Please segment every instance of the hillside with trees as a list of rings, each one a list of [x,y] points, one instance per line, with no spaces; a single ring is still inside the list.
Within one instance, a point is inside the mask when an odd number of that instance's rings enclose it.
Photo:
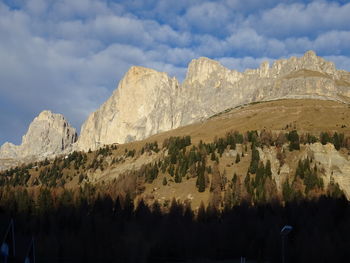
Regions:
[[[349,202],[346,172],[350,150],[350,135],[344,125],[333,129],[314,131],[298,125],[304,119],[278,124],[281,129],[270,129],[264,125],[259,129],[229,129],[228,121],[235,118],[230,110],[205,122],[154,136],[146,140],[122,145],[107,145],[95,151],[75,152],[52,159],[29,163],[0,172],[0,220],[5,227],[10,218],[15,218],[20,253],[25,253],[23,245],[31,235],[37,236],[38,258],[52,262],[116,262],[157,262],[199,259],[203,258],[232,259],[242,256],[259,261],[280,262],[280,228],[290,223],[295,229],[288,242],[290,256],[294,262],[319,262],[325,259],[343,260],[347,256],[345,247],[348,241]],[[313,242],[314,249],[306,249],[309,242]],[[261,106],[256,104],[246,107],[252,109]],[[335,253],[339,249],[345,250],[343,254]],[[182,237],[190,232],[188,239]],[[335,159],[331,166],[329,161]],[[248,110],[244,107],[240,112]]]

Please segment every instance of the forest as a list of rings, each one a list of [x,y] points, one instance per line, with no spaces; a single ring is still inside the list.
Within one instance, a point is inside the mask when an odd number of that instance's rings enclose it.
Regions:
[[[258,148],[276,146],[276,156],[281,167],[286,161],[286,155],[301,149],[303,145],[317,142],[333,144],[336,150],[346,152],[350,147],[350,139],[342,134],[322,132],[319,137],[308,134],[299,135],[295,129],[285,133],[273,134],[267,131],[232,132],[209,143],[200,141],[197,145],[192,144],[190,136],[168,138],[161,145],[156,142],[147,143],[139,150],[127,149],[117,156],[118,145],[107,146],[95,152],[73,152],[67,156],[30,164],[0,173],[0,238],[5,238],[9,223],[13,218],[16,241],[16,257],[9,262],[23,262],[31,239],[35,240],[36,262],[190,262],[196,260],[239,260],[242,256],[253,262],[282,262],[282,237],[280,231],[287,224],[294,228],[285,241],[286,262],[345,262],[350,256],[350,206],[338,184],[331,181],[329,185],[324,185],[322,168],[310,157],[297,160],[293,171],[282,184],[282,191],[278,194],[272,174],[270,161],[262,162]],[[206,192],[210,194],[209,202],[194,210],[190,203],[175,199],[162,203],[155,200],[150,202],[141,198],[146,184],[152,184],[157,178],[161,178],[164,188],[170,183],[178,184],[195,177],[195,189],[199,194]],[[140,169],[126,173],[109,183],[91,184],[87,175],[97,170],[109,169],[108,165],[115,165],[146,154],[151,155],[161,152],[168,153],[152,163],[143,165]],[[246,174],[234,174],[229,177],[219,170],[223,155],[230,150],[235,150],[238,146],[243,150],[232,158],[232,165],[237,166],[244,159],[248,160]],[[75,187],[66,187],[67,183],[75,180]],[[106,158],[111,160],[110,164],[106,163]]]
[[[36,251],[36,262],[183,262],[208,259],[223,260],[237,260],[242,256],[254,262],[281,262],[281,230],[284,225],[291,225],[293,229],[286,239],[286,262],[346,262],[350,255],[350,206],[345,198],[336,199],[325,196],[313,201],[288,202],[283,206],[279,203],[269,203],[262,205],[252,206],[244,202],[232,208],[220,212],[212,206],[201,206],[196,216],[190,207],[173,200],[168,213],[163,213],[157,203],[148,208],[142,200],[135,208],[131,199],[127,195],[125,199],[117,198],[114,202],[110,196],[101,196],[91,203],[82,197],[78,200],[71,200],[69,193],[62,194],[55,206],[49,191],[42,191],[39,204],[35,207],[31,206],[32,200],[25,206],[14,199],[0,209],[1,232],[3,236],[11,217],[15,221],[16,259],[9,262],[23,262],[31,238],[35,237]]]

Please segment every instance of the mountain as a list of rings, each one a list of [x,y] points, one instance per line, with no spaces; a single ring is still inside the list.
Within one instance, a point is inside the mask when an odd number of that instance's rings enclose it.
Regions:
[[[350,96],[350,72],[335,69],[334,64],[319,57],[312,51],[308,51],[300,58],[294,57],[275,61],[270,68],[269,62],[263,62],[259,68],[254,70],[248,69],[243,73],[225,68],[219,62],[206,58],[193,59],[189,65],[186,77],[182,84],[175,78],[171,78],[165,73],[142,67],[133,66],[126,74],[110,98],[96,111],[91,114],[82,126],[80,135],[78,139],[75,131],[66,121],[63,116],[46,111],[42,112],[32,123],[20,147],[6,142],[0,149],[1,164],[6,159],[16,161],[31,158],[41,159],[75,150],[95,150],[106,145],[116,143],[125,143],[144,139],[152,135],[204,120],[225,110],[249,103],[287,98],[308,98],[334,100],[348,103]]]
[[[198,208],[202,201],[207,205],[214,197],[214,191],[210,190],[213,183],[213,167],[218,166],[219,173],[225,180],[225,190],[221,191],[223,199],[235,174],[237,174],[243,199],[247,196],[244,181],[248,172],[252,157],[251,143],[247,135],[249,131],[257,131],[259,144],[257,148],[261,160],[265,166],[268,160],[271,164],[272,182],[275,195],[283,200],[283,184],[288,180],[296,192],[301,191],[301,196],[312,198],[323,194],[327,195],[333,185],[338,185],[348,199],[350,199],[350,179],[348,175],[350,167],[350,159],[348,153],[350,149],[350,109],[347,104],[335,101],[311,99],[284,99],[267,102],[253,103],[223,112],[206,120],[154,135],[144,140],[118,145],[116,150],[111,149],[111,155],[106,154],[103,158],[103,148],[91,154],[95,157],[88,157],[86,167],[92,167],[93,159],[100,160],[91,170],[79,172],[87,175],[89,182],[95,184],[118,185],[120,191],[138,192],[137,198],[147,200],[150,204],[155,200],[162,204],[169,202],[174,198],[191,203],[193,208]],[[206,154],[206,167],[212,171],[207,171],[208,181],[206,191],[199,194],[196,184],[197,176],[196,167],[188,168],[180,183],[175,182],[176,173],[181,171],[183,157],[180,149],[174,168],[174,175],[172,176],[169,168],[171,167],[169,147],[162,148],[170,138],[180,137],[191,136],[191,145],[187,147],[184,155],[189,156],[192,150],[197,153],[203,151],[200,147],[201,142],[211,146],[205,150]],[[299,161],[310,160],[312,167],[317,169],[318,178],[322,178],[323,186],[319,188],[315,186],[313,190],[306,193],[305,186],[310,178],[299,181],[295,179]],[[234,130],[244,135],[243,144],[237,142],[235,150],[226,146],[221,154],[218,148],[221,140]],[[298,130],[300,145],[300,150],[289,150],[289,140],[284,136],[294,130]],[[160,163],[159,173],[151,182],[147,177],[153,173],[146,169]],[[341,137],[342,145],[341,149],[336,149],[333,143],[329,143],[336,132]],[[323,131],[329,135],[328,142],[321,142],[320,135]],[[212,160],[210,147],[214,147],[214,152],[219,161]],[[158,141],[159,151],[149,146]],[[235,163],[237,154],[241,155],[239,163]],[[163,178],[167,177],[167,185],[163,185]],[[257,175],[250,172],[251,180]],[[133,185],[125,182],[135,180]],[[134,149],[136,153],[132,154]]]
[[[191,61],[185,81],[181,84],[166,74],[142,67],[132,67],[109,100],[90,116],[84,125],[78,143],[75,131],[61,115],[44,111],[32,122],[20,146],[7,143],[0,148],[0,155],[9,158],[0,160],[0,171],[3,160],[10,164],[12,160],[26,162],[0,172],[0,208],[3,221],[13,216],[23,234],[22,241],[33,235],[43,241],[37,246],[49,256],[62,261],[66,258],[86,258],[96,262],[109,261],[102,254],[109,255],[110,260],[128,261],[165,261],[168,255],[181,255],[181,259],[172,256],[168,261],[185,260],[182,255],[193,260],[191,250],[199,259],[216,257],[233,261],[228,255],[253,255],[259,261],[278,262],[282,255],[278,254],[281,228],[287,221],[294,229],[290,237],[289,258],[294,262],[346,261],[344,236],[347,236],[350,193],[350,139],[349,72],[336,70],[333,64],[318,57],[311,51],[302,57],[276,61],[271,67],[265,62],[260,68],[242,73],[226,69],[217,62],[206,58]],[[316,244],[319,249],[310,257],[308,244]],[[191,233],[191,237],[184,244],[183,233]],[[57,250],[50,240],[54,240],[62,249]],[[93,233],[93,238],[87,238],[86,233]],[[43,224],[48,217],[50,225]],[[71,245],[67,250],[62,243]],[[135,253],[134,247],[139,248],[139,253]],[[84,238],[90,242],[81,243]]]
[[[210,203],[221,209],[226,205],[236,204],[242,201],[256,204],[273,201],[285,201],[305,199],[316,199],[323,196],[339,197],[343,195],[350,201],[350,179],[348,175],[350,170],[350,109],[347,104],[329,100],[303,99],[284,99],[267,102],[253,103],[227,110],[206,120],[153,135],[144,140],[104,146],[95,151],[79,152],[58,156],[53,160],[29,163],[0,173],[0,188],[10,186],[21,188],[25,187],[31,192],[37,191],[44,186],[50,188],[55,194],[64,189],[77,193],[90,193],[92,198],[101,195],[124,196],[128,193],[136,201],[142,199],[151,206],[156,200],[163,209],[168,209],[173,197],[182,203],[190,204],[196,211],[202,202],[206,205]],[[199,187],[200,177],[203,183],[203,189]]]
[[[271,67],[268,62],[261,63],[260,68],[253,70],[249,69],[242,73],[227,69],[218,62],[207,58],[194,59],[189,65],[186,77],[182,84],[164,73],[141,67],[132,67],[126,74],[110,98],[95,112],[91,114],[83,125],[76,149],[85,151],[113,143],[124,143],[137,140],[141,140],[151,135],[203,120],[224,110],[248,103],[286,98],[308,98],[327,99],[348,102],[350,95],[350,73],[336,69],[334,64],[319,57],[313,51],[309,51],[299,58],[294,57],[275,61]]]
[[[50,157],[70,151],[72,144],[76,142],[77,138],[76,130],[67,122],[63,115],[53,113],[50,111],[45,110],[40,113],[32,122],[29,127],[27,133],[23,136],[21,145],[17,145],[7,142],[0,147],[0,159],[15,159],[19,160],[30,159],[40,159]]]
[[[95,149],[106,144],[121,143],[143,139],[153,134],[178,127],[180,123],[176,121],[176,101],[180,93],[178,81],[174,78],[170,78],[166,73],[161,73],[151,69],[140,67],[131,67],[119,84],[118,88],[114,91],[111,97],[95,112],[90,115],[82,127],[80,136],[77,143],[77,149],[82,150]]]

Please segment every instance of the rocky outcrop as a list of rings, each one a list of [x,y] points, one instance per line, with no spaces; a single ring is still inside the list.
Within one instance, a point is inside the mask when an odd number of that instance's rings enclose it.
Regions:
[[[161,73],[151,69],[140,67],[132,67],[121,81],[118,87],[107,101],[95,112],[91,114],[83,125],[81,130],[81,134],[76,147],[81,150],[95,149],[102,145],[114,143],[121,143],[143,139],[153,134],[172,129],[180,126],[179,112],[176,106],[176,101],[179,95],[179,86],[178,82],[175,78],[171,78],[165,73]]]
[[[271,67],[268,62],[262,63],[259,69],[249,69],[242,73],[223,67],[219,62],[206,58],[195,59],[189,65],[188,71],[184,82],[180,85],[175,78],[170,78],[167,74],[140,67],[132,67],[127,73],[111,97],[96,112],[92,113],[83,125],[76,149],[81,150],[95,149],[105,144],[120,143],[143,139],[151,135],[202,120],[230,108],[247,103],[284,98],[311,98],[347,101],[350,96],[350,73],[337,70],[333,64],[316,55],[313,51],[308,51],[304,56],[299,58],[294,57],[275,61]]]
[[[242,73],[232,70],[228,70],[215,61],[204,58],[193,60],[190,64],[187,76],[182,86],[183,92],[180,93],[189,100],[182,99],[183,105],[178,109],[183,111],[181,125],[186,125],[202,118],[206,118],[226,109],[247,103],[285,98],[309,98],[343,100],[343,96],[350,97],[350,82],[346,81],[350,74],[343,71],[336,70],[334,64],[323,59],[317,56],[313,51],[309,51],[301,58],[292,57],[289,59],[278,60],[274,62],[271,69],[268,62],[263,62],[259,68],[254,70],[249,69]]]
[[[272,176],[273,179],[276,183],[276,185],[278,192],[282,193],[282,187],[283,181],[287,178],[290,173],[290,168],[288,164],[286,163],[281,167],[279,161],[276,156],[277,156],[277,151],[275,146],[271,146],[269,147],[257,148],[259,152],[259,156],[261,161],[266,165],[267,160],[269,160],[271,164],[271,168]]]
[[[72,144],[76,142],[77,138],[76,130],[70,126],[70,125],[61,114],[55,114],[49,111],[42,111],[33,121],[30,125],[27,132],[22,139],[22,144],[18,146],[8,142],[1,146],[0,151],[0,159],[27,159],[32,158],[39,159],[64,153],[70,151]]]
[[[348,200],[350,200],[350,176],[349,178],[350,170],[350,163],[349,156],[345,156],[335,149],[333,144],[322,145],[321,143],[315,143],[315,144],[308,145],[309,156],[310,152],[316,162],[318,162],[324,168],[324,172],[326,181],[325,182],[327,186],[332,178],[334,182],[339,184],[340,187],[344,192]]]
[[[258,69],[249,69],[242,73],[234,70],[229,70],[216,61],[206,58],[193,59],[189,65],[186,77],[182,84],[165,73],[142,67],[131,67],[109,99],[95,112],[91,114],[83,125],[78,142],[74,145],[73,150],[93,150],[107,144],[118,143],[141,140],[154,134],[172,129],[202,120],[230,108],[247,103],[284,98],[307,98],[330,99],[344,101],[350,100],[350,72],[336,70],[334,64],[316,55],[313,51],[308,51],[304,56],[299,58],[294,57],[275,61],[271,67],[268,62],[263,62]],[[43,111],[32,123],[20,147],[7,142],[0,148],[0,158],[22,158],[30,156],[49,156],[68,151],[77,138],[74,128],[70,127],[62,115],[54,114],[48,111]]]

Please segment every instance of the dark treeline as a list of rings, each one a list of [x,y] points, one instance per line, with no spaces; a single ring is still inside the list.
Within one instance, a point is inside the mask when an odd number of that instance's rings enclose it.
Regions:
[[[199,259],[238,260],[241,256],[260,262],[281,262],[281,242],[280,229],[287,224],[292,225],[294,229],[288,238],[287,245],[288,262],[346,262],[350,256],[350,206],[339,186],[331,176],[330,184],[324,185],[322,166],[310,157],[297,160],[295,171],[282,181],[282,191],[278,194],[276,182],[272,178],[271,161],[261,162],[258,148],[276,146],[276,156],[281,166],[288,160],[287,153],[301,150],[303,145],[319,141],[323,144],[332,143],[337,150],[350,150],[350,137],[335,133],[321,133],[319,138],[309,134],[299,134],[295,129],[286,133],[274,134],[269,131],[251,131],[244,134],[232,131],[221,138],[216,138],[210,144],[200,141],[198,145],[192,145],[190,136],[169,138],[164,141],[161,147],[157,142],[147,143],[140,151],[126,149],[117,155],[117,145],[103,147],[95,152],[82,153],[74,152],[67,156],[14,168],[0,173],[0,218],[2,239],[10,218],[15,219],[18,256],[23,258],[32,235],[36,237],[37,262],[169,262]],[[203,206],[195,213],[185,204],[174,201],[161,204],[146,202],[150,207],[141,202],[135,209],[134,202],[144,191],[146,183],[150,184],[160,176],[164,187],[170,182],[180,183],[193,177],[199,193],[208,190],[210,197],[208,209]],[[122,175],[114,183],[117,187],[115,191],[108,184],[92,185],[87,175],[98,169],[102,171],[109,167],[144,154],[158,153],[160,151],[169,152],[165,157],[144,165],[138,170]],[[232,165],[239,165],[244,158],[249,158],[249,165],[245,174],[231,174],[229,179],[219,168],[224,151],[240,149],[232,159]],[[77,187],[67,191],[65,185],[70,182]],[[115,199],[115,192],[125,197]]]
[[[196,217],[189,207],[173,201],[167,213],[162,213],[159,205],[155,204],[150,209],[141,201],[135,210],[132,200],[128,197],[114,201],[108,196],[98,198],[93,202],[83,199],[70,203],[66,200],[54,206],[48,201],[28,210],[20,210],[18,204],[9,204],[0,208],[0,221],[3,235],[10,219],[14,217],[18,259],[23,258],[32,234],[36,238],[37,262],[166,262],[207,259],[223,260],[228,259],[237,259],[243,256],[257,262],[281,262],[281,241],[280,230],[286,224],[293,225],[293,230],[287,239],[287,262],[346,262],[350,257],[350,205],[345,199],[334,199],[322,197],[316,201],[289,202],[284,207],[277,203],[253,206],[243,203],[221,213],[211,207],[205,208],[201,206]]]

